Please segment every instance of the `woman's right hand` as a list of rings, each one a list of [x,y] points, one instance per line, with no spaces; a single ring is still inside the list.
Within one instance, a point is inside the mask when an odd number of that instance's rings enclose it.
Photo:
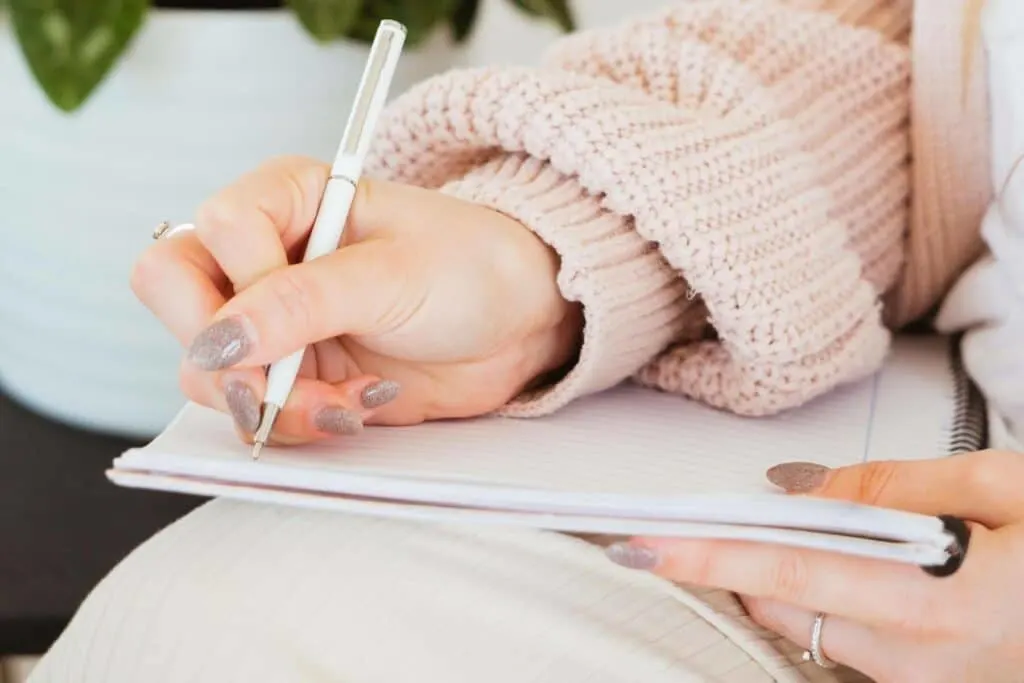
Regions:
[[[493,210],[426,189],[377,181],[360,183],[340,250],[308,263],[289,265],[300,259],[330,169],[324,163],[295,158],[274,159],[217,194],[198,210],[195,230],[159,240],[140,257],[131,279],[136,295],[188,349],[181,371],[181,386],[190,400],[232,414],[241,434],[248,440],[255,430],[266,383],[263,367],[309,344],[300,377],[276,423],[273,443],[294,443],[358,431],[364,423],[402,425],[426,420],[475,416],[498,409],[539,378],[571,362],[580,342],[582,316],[577,306],[563,300],[556,284],[558,257],[522,224]]]

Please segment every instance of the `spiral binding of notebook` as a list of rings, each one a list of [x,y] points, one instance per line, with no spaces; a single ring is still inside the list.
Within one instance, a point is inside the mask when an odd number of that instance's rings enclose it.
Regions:
[[[949,436],[949,454],[953,455],[983,449],[988,442],[988,427],[985,400],[975,383],[970,378],[963,363],[961,348],[961,335],[950,338],[950,358],[951,370],[955,383],[954,413]]]

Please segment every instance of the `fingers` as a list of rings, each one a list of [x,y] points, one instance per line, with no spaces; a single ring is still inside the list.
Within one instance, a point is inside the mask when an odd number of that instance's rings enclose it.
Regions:
[[[838,615],[876,627],[925,635],[948,635],[959,632],[967,615],[985,608],[984,596],[991,591],[991,567],[1007,561],[1005,549],[1000,550],[997,534],[980,527],[973,531],[970,549],[961,570],[945,579],[929,576],[918,567],[775,544],[712,540],[640,539],[608,548],[609,558],[628,567],[646,569],[673,581],[719,588],[746,595],[785,602],[809,610]],[[867,586],[870,590],[858,590],[855,597],[850,594],[858,586]]]
[[[223,289],[227,282],[218,266],[193,232],[182,235],[158,240],[142,254],[134,266],[131,276],[131,286],[136,296],[168,329],[182,345],[188,345],[226,301]]]
[[[839,616],[827,615],[822,625],[820,640],[820,650],[827,659],[852,668],[875,680],[891,678],[893,671],[898,668],[897,662],[912,658],[911,648],[917,647],[911,640],[869,627]],[[753,621],[807,650],[810,649],[816,613],[778,601],[740,596]]]
[[[768,473],[769,479],[791,491],[932,515],[948,514],[977,522],[993,529],[1024,520],[1024,497],[1020,493],[1020,482],[1024,480],[1024,460],[1018,454],[989,450],[931,460],[913,461],[878,461],[831,470],[809,463],[788,463],[774,467]]]
[[[411,275],[423,267],[422,258],[411,258],[408,251],[395,250],[393,240],[371,239],[393,230],[418,230],[429,224],[431,217],[443,216],[445,221],[466,222],[479,221],[478,208],[436,192],[380,181],[363,181],[358,188],[348,217],[344,248],[315,260],[281,269],[279,253],[271,254],[269,248],[257,262],[255,246],[243,273],[241,266],[228,274],[234,282],[255,276],[216,316],[210,327],[195,337],[189,357],[203,369],[217,370],[241,364],[247,367],[271,363],[307,345],[333,336],[374,334],[398,324],[406,313],[420,302],[426,293],[407,290]],[[245,245],[242,254],[250,247],[244,239],[223,228],[223,249]],[[251,192],[232,190],[240,196],[235,202],[252,204],[252,196],[265,181],[262,176],[249,181],[258,189]],[[227,259],[209,239],[206,243],[218,262],[228,270]],[[265,173],[280,185],[280,177],[273,168]],[[232,217],[232,211],[217,209]],[[231,256],[231,260],[241,262],[241,257]]]
[[[300,444],[337,436],[352,436],[361,432],[366,422],[371,421],[377,411],[383,409],[398,396],[400,388],[397,383],[364,375],[334,385],[306,377],[298,378],[285,406],[276,419],[271,443]],[[243,369],[214,373],[203,372],[190,364],[183,364],[181,378],[182,389],[190,400],[231,415],[241,437],[249,442],[258,427],[262,412],[262,402],[266,389],[266,376],[257,369]]]
[[[289,265],[288,251],[304,238],[314,220],[329,170],[326,164],[298,157],[286,157],[270,161],[218,193],[201,206],[196,216],[196,233],[201,243],[217,262],[237,291],[247,288],[266,274]]]
[[[229,262],[241,264],[244,258],[216,250],[233,248],[243,254],[251,248],[242,236],[229,230],[225,221],[208,230],[219,234],[220,247],[207,237],[206,245],[237,287],[244,279],[244,288],[217,313],[214,321],[193,340],[188,357],[204,370],[218,370],[241,364],[247,367],[271,363],[307,345],[341,334],[362,335],[377,333],[397,324],[404,311],[398,306],[410,277],[422,264],[392,247],[393,241],[370,237],[407,226],[422,226],[426,217],[444,215],[446,220],[472,220],[474,216],[460,218],[458,213],[479,209],[440,194],[413,187],[377,181],[363,181],[356,193],[346,227],[345,248],[317,259],[285,268],[281,267],[281,253],[253,246],[245,266],[232,267]],[[255,189],[246,191],[244,182],[231,191],[234,203],[250,205],[263,184],[282,185],[280,171],[272,168],[248,181]],[[406,299],[407,307],[416,305],[423,295],[413,292]],[[220,211],[237,223],[239,213],[218,207]],[[214,206],[224,206],[227,200],[219,200]],[[283,213],[274,220],[285,220]]]
[[[217,313],[217,320],[195,338],[189,350],[189,359],[203,370],[219,370],[234,366],[247,367],[269,364],[313,343],[342,334],[365,335],[380,333],[399,324],[419,298],[405,296],[413,264],[400,261],[389,241],[372,240],[350,246],[321,258],[274,272],[237,295]]]
[[[238,291],[244,290],[264,276],[297,260],[301,255],[299,251],[314,222],[329,174],[329,165],[300,157],[283,157],[270,161],[219,192],[202,205],[197,213],[196,230],[199,239]],[[363,180],[357,189],[346,225],[345,244],[361,241],[374,232],[388,226],[415,226],[423,222],[424,215],[438,215],[430,205],[453,203],[449,198],[418,188],[379,181]]]
[[[329,170],[325,164],[297,157],[274,159],[215,195],[200,208],[194,232],[159,240],[140,257],[131,276],[132,287],[139,299],[186,345],[191,344],[234,291],[244,290],[269,273],[279,270],[295,259],[314,220]],[[460,203],[435,192],[389,183],[364,180],[356,194],[344,240],[347,245],[363,240],[377,231],[402,226],[416,226],[425,216],[444,215],[442,208],[460,207]],[[264,291],[293,316],[307,312],[302,291],[293,289],[287,276],[270,283]]]
[[[242,433],[250,433],[258,413],[253,406],[265,391],[265,377],[256,368],[317,340],[332,336],[330,324],[343,327],[373,318],[380,298],[362,296],[367,284],[375,285],[387,274],[387,263],[357,258],[380,250],[356,248],[354,253],[337,261],[342,267],[336,278],[329,277],[323,262],[271,280],[254,295],[236,304],[237,316],[224,306],[236,292],[250,288],[271,273],[282,271],[301,249],[317,211],[327,174],[326,165],[302,158],[282,158],[269,162],[211,198],[199,211],[195,232],[158,239],[139,260],[132,274],[132,287],[140,299],[190,351],[191,368],[182,368],[182,388],[192,400],[232,414]],[[363,378],[340,387],[306,380],[300,382],[286,411],[278,418],[274,438],[301,442],[336,432],[348,433],[359,430],[363,418],[374,414],[360,409],[360,394],[374,378]],[[366,182],[358,190],[345,240],[349,244],[368,237],[380,227],[399,225],[423,216],[416,208],[436,194],[402,186]],[[200,368],[213,371],[230,368],[255,350],[262,356],[227,376],[216,372],[199,373]],[[420,204],[392,200],[402,192],[420,194]],[[335,305],[350,292],[361,292],[341,307]],[[320,324],[321,311],[339,313]],[[227,311],[212,327],[210,321],[221,311]],[[400,283],[403,277],[384,278],[383,282]],[[256,339],[269,343],[257,347]]]
[[[201,207],[195,230],[181,235],[159,239],[140,256],[131,275],[131,285],[137,297],[184,345],[188,345],[224,304],[230,294],[229,284],[238,289],[246,287],[262,274],[287,264],[286,250],[300,244],[313,220],[326,176],[326,166],[318,162],[299,158],[284,158],[271,161],[214,196]]]

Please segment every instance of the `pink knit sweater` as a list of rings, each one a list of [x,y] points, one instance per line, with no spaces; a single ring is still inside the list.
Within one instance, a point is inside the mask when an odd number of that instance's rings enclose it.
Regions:
[[[881,32],[840,21],[834,13],[805,8],[828,1],[689,0],[670,10],[616,28],[573,35],[557,44],[541,68],[485,68],[451,72],[423,83],[397,100],[385,113],[369,173],[444,191],[508,214],[530,228],[562,257],[559,285],[566,299],[582,302],[585,314],[584,341],[577,364],[556,385],[522,397],[504,410],[509,416],[539,415],[628,378],[741,414],[764,415],[797,406],[843,383],[861,378],[880,367],[890,338],[882,319],[880,297],[898,278],[908,203],[908,51]],[[856,0],[845,5],[881,4]]]

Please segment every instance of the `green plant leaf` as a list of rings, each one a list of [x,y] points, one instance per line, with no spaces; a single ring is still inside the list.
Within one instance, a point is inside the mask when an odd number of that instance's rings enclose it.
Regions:
[[[142,24],[148,8],[148,0],[7,0],[17,39],[31,71],[52,103],[67,113],[78,109],[105,78],[127,47]]]
[[[530,15],[555,21],[564,31],[574,31],[576,22],[568,0],[512,0],[513,4],[520,9]]]
[[[320,42],[329,42],[344,36],[351,30],[358,20],[364,4],[364,0],[287,0],[287,4],[292,8],[302,25],[313,38]]]
[[[475,23],[479,7],[479,0],[459,0],[456,5],[449,18],[449,23],[451,27],[454,40],[458,43],[464,42],[469,36]],[[4,1],[0,0],[0,4]]]

